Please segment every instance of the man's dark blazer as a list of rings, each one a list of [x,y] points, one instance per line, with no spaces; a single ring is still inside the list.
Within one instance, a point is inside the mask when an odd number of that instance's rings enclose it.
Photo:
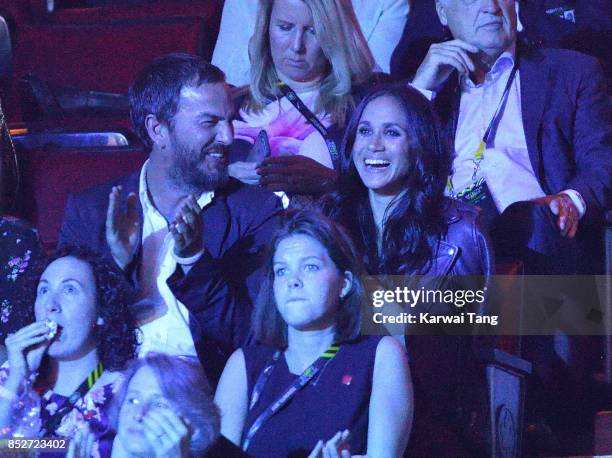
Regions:
[[[522,118],[529,156],[533,169],[545,193],[549,195],[568,189],[574,189],[580,193],[587,205],[587,212],[581,224],[600,220],[603,211],[610,206],[610,190],[612,182],[612,126],[610,122],[610,103],[606,93],[605,80],[599,64],[595,58],[573,51],[554,49],[537,49],[518,46]],[[434,103],[441,118],[450,146],[454,145],[460,98],[460,93],[457,75],[452,75],[439,91]]]
[[[225,187],[216,191],[212,202],[202,210],[203,232],[203,242],[206,253],[185,276],[179,268],[167,282],[175,295],[191,312],[190,326],[196,349],[211,383],[215,383],[230,352],[244,344],[250,329],[251,305],[257,293],[261,278],[259,270],[268,243],[278,225],[281,208],[280,201],[274,194],[257,187],[245,185],[231,178]],[[133,174],[93,188],[69,197],[60,231],[59,245],[77,244],[86,246],[114,262],[105,238],[105,224],[109,194],[113,186],[122,185],[121,201],[125,202],[128,195],[139,191],[140,170]],[[133,262],[126,269],[126,274],[138,289],[138,272],[141,259],[140,249]],[[142,208],[139,203],[138,208],[142,228]]]

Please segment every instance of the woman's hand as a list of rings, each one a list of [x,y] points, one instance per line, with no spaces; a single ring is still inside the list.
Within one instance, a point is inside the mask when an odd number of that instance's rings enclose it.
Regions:
[[[349,435],[350,434],[348,430],[339,431],[329,440],[325,443],[320,439],[310,454],[308,458],[351,458],[348,441]]]
[[[190,431],[188,425],[172,411],[166,408],[156,408],[148,411],[142,420],[145,435],[152,446],[156,458],[164,458],[189,457]]]
[[[74,437],[70,441],[66,458],[88,458],[92,456],[95,440],[94,436],[87,425],[85,425],[77,431]]]
[[[229,164],[228,168],[228,172],[230,176],[239,180],[247,184],[254,185],[258,185],[260,181],[260,176],[256,170],[259,165],[255,162],[246,162],[238,161],[233,163]]]
[[[39,368],[43,357],[50,344],[48,337],[49,329],[45,322],[36,322],[22,328],[15,333],[8,336],[5,341],[8,357],[10,371],[8,379],[5,385],[6,388],[16,393],[23,382],[30,374]]]
[[[306,194],[319,195],[331,191],[337,178],[337,173],[333,170],[308,157],[301,155],[295,155],[293,156],[283,156],[271,157],[264,160],[258,168],[258,172],[261,176],[260,184],[271,191],[283,191],[295,194]]]

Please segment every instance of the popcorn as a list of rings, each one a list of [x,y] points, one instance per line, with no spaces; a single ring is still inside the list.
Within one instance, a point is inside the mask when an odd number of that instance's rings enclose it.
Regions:
[[[58,325],[55,321],[51,320],[45,320],[45,323],[48,329],[48,333],[47,338],[50,340],[54,338],[58,330]]]

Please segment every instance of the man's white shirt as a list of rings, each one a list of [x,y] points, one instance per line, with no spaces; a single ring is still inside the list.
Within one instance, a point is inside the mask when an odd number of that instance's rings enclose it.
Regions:
[[[145,320],[139,324],[142,332],[142,342],[139,349],[139,356],[143,356],[152,351],[176,355],[196,356],[195,348],[189,327],[189,314],[187,309],[173,294],[167,284],[167,280],[175,271],[177,267],[177,262],[173,256],[174,244],[173,238],[169,231],[169,224],[164,217],[155,207],[149,197],[146,180],[147,161],[142,168],[140,176],[139,189],[139,197],[143,212],[142,241],[142,261],[138,275],[140,284],[139,293],[139,302],[143,305],[136,308],[141,309],[151,306],[158,310],[166,309],[165,313],[150,321]],[[203,192],[197,202],[202,209],[211,202],[214,195],[213,191]]]
[[[503,93],[515,63],[515,49],[513,48],[501,54],[485,77],[484,83],[475,85],[468,76],[463,76],[460,81],[461,95],[459,112],[454,146],[455,152],[452,175],[452,191],[447,189],[448,194],[461,192],[481,178],[485,179],[497,210],[501,213],[510,205],[519,201],[528,201],[546,195],[535,174],[529,157],[523,125],[522,111],[520,70],[517,71],[509,89],[509,93],[492,142],[485,148],[482,159],[474,177],[474,158],[486,131],[501,101]],[[579,194],[573,190],[564,191],[571,198],[582,217],[586,209]],[[415,87],[430,100],[435,97],[435,93]]]
[[[509,89],[509,93],[492,143],[485,148],[482,161],[476,173],[475,179],[485,178],[498,211],[502,212],[513,202],[531,200],[545,195],[535,175],[529,158],[522,120],[520,86],[520,72],[517,71]],[[476,86],[468,76],[461,78],[461,96],[455,143],[456,156],[454,160],[452,182],[455,192],[459,192],[473,183],[474,165],[474,156],[489,125],[500,103],[514,64],[514,56],[512,51],[506,51],[500,56],[485,77],[485,82]]]

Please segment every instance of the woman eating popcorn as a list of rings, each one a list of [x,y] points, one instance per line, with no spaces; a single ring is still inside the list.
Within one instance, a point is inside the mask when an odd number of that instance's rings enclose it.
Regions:
[[[123,275],[89,251],[78,248],[65,248],[50,262],[39,280],[34,310],[36,321],[8,336],[5,342],[9,359],[0,369],[0,436],[13,438],[56,437],[73,438],[78,428],[87,425],[93,436],[92,456],[109,456],[113,437],[107,413],[116,386],[120,378],[120,372],[135,355],[137,340],[135,324],[128,309],[129,296]]]

